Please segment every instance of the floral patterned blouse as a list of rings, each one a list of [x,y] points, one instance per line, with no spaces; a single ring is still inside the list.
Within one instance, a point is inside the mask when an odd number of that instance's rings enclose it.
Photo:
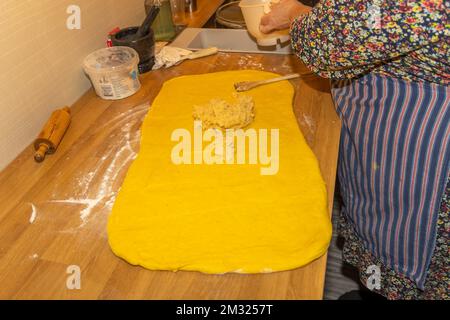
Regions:
[[[322,0],[310,14],[300,17],[293,22],[291,30],[293,47],[297,55],[315,72],[324,77],[336,79],[352,78],[371,72],[417,82],[425,81],[445,85],[450,85],[450,0]]]

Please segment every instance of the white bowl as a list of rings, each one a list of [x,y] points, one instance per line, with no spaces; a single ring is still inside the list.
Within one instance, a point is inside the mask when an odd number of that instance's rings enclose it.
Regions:
[[[248,32],[256,39],[258,45],[263,46],[272,46],[277,45],[279,39],[281,44],[290,40],[289,29],[278,31],[273,32],[268,34],[265,34],[260,31],[260,23],[262,18],[266,13],[270,12],[270,6],[271,0],[242,0],[239,5],[242,11],[246,24]]]

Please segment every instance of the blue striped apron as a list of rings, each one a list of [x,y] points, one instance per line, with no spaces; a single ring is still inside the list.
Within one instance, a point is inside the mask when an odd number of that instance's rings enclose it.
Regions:
[[[337,110],[342,120],[343,125],[338,172],[344,208],[344,213],[367,250],[377,257],[388,267],[416,282],[419,288],[423,289],[428,269],[435,246],[438,211],[450,170],[450,87],[427,83],[408,82],[398,79],[370,74],[359,79],[336,81],[332,82],[332,91]]]

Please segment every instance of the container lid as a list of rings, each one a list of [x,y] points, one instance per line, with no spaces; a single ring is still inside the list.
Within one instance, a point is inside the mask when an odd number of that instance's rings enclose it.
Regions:
[[[84,63],[85,69],[87,70],[96,72],[101,71],[116,70],[124,68],[128,68],[131,66],[139,63],[139,57],[137,52],[133,48],[122,46],[115,46],[117,47],[106,48],[100,49],[92,53],[85,58]]]

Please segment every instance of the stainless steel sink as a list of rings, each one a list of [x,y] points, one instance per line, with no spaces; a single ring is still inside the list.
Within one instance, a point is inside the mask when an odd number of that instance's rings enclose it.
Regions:
[[[292,54],[292,50],[289,42],[270,47],[259,47],[256,42],[249,34],[246,30],[226,29],[191,28],[186,28],[171,44],[171,46],[183,48],[193,51],[211,47],[217,47],[220,51],[227,52],[258,53],[285,54]]]

